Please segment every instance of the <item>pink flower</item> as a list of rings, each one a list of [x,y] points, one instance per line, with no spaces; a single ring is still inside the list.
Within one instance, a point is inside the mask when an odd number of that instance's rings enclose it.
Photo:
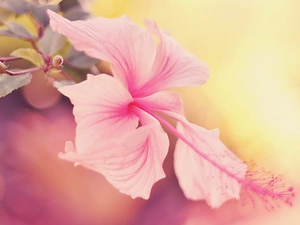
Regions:
[[[136,197],[148,198],[153,184],[165,176],[162,165],[167,153],[169,145],[169,140],[161,125],[178,137],[178,141],[175,149],[174,164],[176,174],[181,188],[188,199],[198,200],[203,199],[213,208],[218,207],[229,199],[239,199],[241,186],[254,190],[258,190],[264,194],[267,189],[246,178],[247,165],[232,153],[218,138],[219,134],[218,130],[209,131],[187,121],[183,114],[182,102],[178,94],[164,90],[172,87],[201,85],[206,82],[209,76],[207,67],[193,55],[185,51],[170,35],[159,29],[154,21],[145,21],[147,30],[136,25],[128,18],[124,16],[116,19],[99,18],[86,21],[79,21],[71,22],[53,12],[49,11],[51,28],[55,31],[67,36],[77,50],[82,51],[92,57],[110,62],[114,77],[103,74],[96,76],[88,75],[87,80],[78,84],[59,88],[60,92],[69,97],[74,106],[74,114],[77,124],[75,146],[70,142],[66,142],[66,154],[60,154],[61,158],[71,161],[103,174],[109,182],[123,193]],[[177,121],[176,129],[160,115],[163,114]],[[159,38],[158,45],[152,35]]]

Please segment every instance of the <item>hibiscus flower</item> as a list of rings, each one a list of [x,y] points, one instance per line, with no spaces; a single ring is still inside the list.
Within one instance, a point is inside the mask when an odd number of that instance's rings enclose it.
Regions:
[[[247,165],[231,152],[219,139],[219,130],[207,130],[197,125],[188,122],[184,116],[182,103],[179,94],[165,90],[172,87],[201,85],[208,80],[209,74],[207,66],[194,56],[186,51],[166,32],[160,29],[154,21],[145,20],[146,28],[142,28],[133,23],[128,17],[124,16],[114,19],[98,18],[85,21],[70,21],[49,10],[50,24],[53,30],[66,36],[77,49],[92,57],[110,62],[113,76],[102,74],[96,76],[88,75],[86,80],[78,84],[59,88],[60,92],[69,98],[74,106],[74,114],[77,125],[75,144],[71,142],[66,143],[65,153],[58,155],[62,158],[103,174],[109,182],[123,193],[136,197],[149,198],[153,184],[165,176],[162,165],[167,153],[169,145],[168,137],[162,126],[178,137],[174,155],[174,168],[181,188],[188,199],[198,200],[203,199],[214,209],[230,199],[239,199],[241,186],[257,191],[263,195],[269,195],[269,189],[259,185],[252,180],[247,180]],[[163,114],[177,121],[176,128],[161,116]],[[158,44],[153,36],[159,39]]]

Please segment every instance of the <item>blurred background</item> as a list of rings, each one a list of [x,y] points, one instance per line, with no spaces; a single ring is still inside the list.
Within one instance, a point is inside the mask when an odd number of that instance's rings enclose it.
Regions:
[[[184,102],[186,115],[189,120],[209,129],[220,128],[222,141],[241,158],[246,161],[254,160],[258,166],[262,166],[276,174],[283,174],[286,182],[296,188],[300,185],[299,179],[300,163],[300,67],[299,59],[300,51],[300,1],[294,0],[225,0],[96,0],[84,1],[85,7],[95,16],[116,17],[126,14],[135,22],[142,25],[145,18],[155,19],[161,28],[167,29],[185,48],[195,54],[211,68],[211,77],[209,82],[201,87],[175,89],[181,93]],[[121,194],[108,183],[101,175],[58,159],[56,154],[63,151],[65,141],[74,139],[75,125],[70,102],[49,85],[43,74],[35,73],[31,83],[0,100],[0,225],[7,225],[166,225],[224,225],[299,224],[300,218],[299,211],[300,207],[296,199],[294,207],[283,206],[275,211],[255,210],[250,204],[245,206],[233,201],[227,203],[217,210],[211,210],[203,201],[193,202],[185,199],[179,187],[173,171],[173,150],[176,139],[171,136],[170,152],[164,164],[167,177],[155,184],[150,200],[134,199]],[[0,56],[7,56],[15,49],[29,45],[24,42],[0,36]],[[27,64],[14,64],[26,68]]]

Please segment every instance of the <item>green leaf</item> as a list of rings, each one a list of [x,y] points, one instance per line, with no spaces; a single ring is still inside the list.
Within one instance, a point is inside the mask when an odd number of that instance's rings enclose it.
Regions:
[[[9,94],[13,91],[23,86],[28,84],[31,81],[32,75],[28,73],[26,74],[12,76],[5,74],[0,75],[0,98],[5,96]]]
[[[44,61],[42,56],[33,49],[31,48],[21,48],[16,50],[11,53],[11,56],[14,56],[22,58],[31,62],[35,65],[41,67],[44,65]]]
[[[28,2],[32,3],[36,3],[40,5],[57,5],[63,0],[25,0]]]
[[[73,7],[64,12],[64,17],[72,21],[79,20],[84,20],[88,18],[89,17],[89,13],[85,12],[80,6],[76,6],[78,7]]]
[[[3,21],[5,20],[10,16],[14,14],[12,12],[7,10],[0,7],[0,20]],[[1,21],[1,26],[3,24]]]
[[[50,26],[45,29],[43,37],[39,40],[38,45],[41,51],[46,55],[51,56],[61,49],[65,44],[66,42],[66,37],[60,34],[53,31]]]
[[[17,14],[22,14],[26,12],[27,12],[27,3],[23,0],[3,0],[1,1],[0,2],[0,8],[2,8],[8,10]]]
[[[70,46],[69,50],[65,59],[67,65],[75,67],[84,69],[89,68],[93,65],[97,64],[99,61],[99,60],[92,58],[88,56],[83,52],[78,52],[80,51],[75,50],[73,46]]]
[[[15,34],[8,29],[0,29],[0,36],[4,36],[8,37],[19,38],[19,36]]]
[[[49,23],[49,17],[46,11],[49,9],[52,11],[57,12],[59,11],[59,6],[57,5],[48,5],[42,6],[44,5],[39,5],[32,3],[30,4],[29,5],[29,10],[33,18],[40,23],[44,27],[46,27]]]
[[[59,4],[62,11],[64,12],[72,8],[72,7],[76,7],[81,5],[79,4],[78,0],[62,0],[64,1],[60,2],[60,4]]]
[[[29,40],[33,38],[32,34],[23,26],[17,23],[13,22],[2,22],[8,27],[0,30],[0,35],[5,36],[7,36],[15,38],[20,38]]]

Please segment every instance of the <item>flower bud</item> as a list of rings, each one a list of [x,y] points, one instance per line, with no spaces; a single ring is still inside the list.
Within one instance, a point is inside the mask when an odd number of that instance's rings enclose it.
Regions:
[[[0,73],[6,73],[7,67],[4,63],[0,61]]]
[[[55,67],[60,67],[63,63],[64,61],[62,56],[58,55],[57,55],[53,57],[52,61],[52,65]]]

